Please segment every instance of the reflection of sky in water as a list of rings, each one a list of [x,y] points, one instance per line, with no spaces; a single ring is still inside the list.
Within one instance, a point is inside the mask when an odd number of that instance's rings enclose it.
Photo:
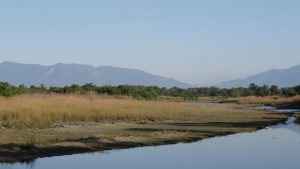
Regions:
[[[247,133],[209,139],[194,143],[188,144],[182,144],[153,147],[138,148],[118,151],[111,151],[107,153],[102,153],[86,154],[48,158],[38,159],[33,164],[0,165],[0,169],[85,169],[116,169],[120,168],[133,169],[181,169],[185,168],[192,169],[215,169],[217,168],[224,169],[300,169],[299,157],[300,155],[300,126],[290,123],[286,126],[280,125],[272,127],[253,133]]]

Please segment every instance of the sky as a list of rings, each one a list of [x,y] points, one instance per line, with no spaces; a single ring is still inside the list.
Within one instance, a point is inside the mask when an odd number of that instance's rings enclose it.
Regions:
[[[160,0],[47,0],[11,0],[7,1],[3,0],[0,3],[0,62],[7,61],[48,65],[59,63],[75,63],[99,66],[104,65],[140,69],[151,73],[168,77],[196,85],[214,84],[221,81],[241,78],[274,68],[286,68],[300,64],[300,0],[294,0]]]

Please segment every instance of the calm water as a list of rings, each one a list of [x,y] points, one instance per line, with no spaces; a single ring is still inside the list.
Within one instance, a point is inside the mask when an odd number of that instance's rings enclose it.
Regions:
[[[300,169],[300,126],[293,123],[294,118],[290,118],[287,124],[271,127],[252,133],[245,133],[221,137],[213,138],[189,144],[181,144],[153,147],[138,148],[116,151],[111,151],[103,153],[85,154],[37,159],[36,161],[28,164],[0,164],[0,169],[103,169],[168,169],[201,169],[266,169]]]

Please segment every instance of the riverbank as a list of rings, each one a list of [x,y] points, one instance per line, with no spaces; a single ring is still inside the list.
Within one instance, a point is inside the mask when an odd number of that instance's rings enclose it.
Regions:
[[[296,122],[298,124],[300,124],[300,114],[296,114],[294,116],[296,119],[295,123]]]
[[[300,96],[298,95],[290,97],[274,96],[268,96],[262,97],[252,96],[246,97],[228,98],[217,98],[215,102],[227,103],[231,103],[245,105],[260,105],[271,106],[279,108],[290,109],[300,109]]]
[[[221,136],[243,132],[249,132],[264,128],[267,126],[272,125],[286,121],[288,115],[257,110],[247,110],[242,106],[227,104],[222,106],[214,105],[207,105],[187,103],[180,102],[176,103],[164,101],[144,101],[127,98],[118,98],[91,96],[28,96],[21,96],[10,98],[1,98],[1,103],[7,106],[0,106],[0,162],[24,162],[32,160],[39,157],[46,157],[107,150],[128,148],[144,146],[171,144],[182,142],[191,142],[218,136]]]

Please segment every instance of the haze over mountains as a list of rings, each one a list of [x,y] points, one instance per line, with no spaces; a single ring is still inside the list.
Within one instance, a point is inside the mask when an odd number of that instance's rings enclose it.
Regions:
[[[273,69],[256,75],[250,76],[244,79],[240,79],[224,82],[217,85],[219,87],[227,88],[238,87],[248,87],[250,83],[255,83],[258,85],[265,85],[263,84],[270,85],[276,85],[280,87],[292,87],[300,84],[300,63],[299,65],[286,69]]]
[[[50,66],[45,66],[34,64],[22,64],[10,62],[4,62],[0,64],[0,81],[8,82],[14,85],[19,85],[23,84],[27,86],[44,84],[46,86],[64,86],[68,85],[77,84],[81,85],[87,83],[93,83],[100,86],[105,85],[110,85],[114,86],[121,85],[135,85],[154,86],[165,87],[170,88],[176,86],[176,87],[185,88],[192,87],[192,85],[185,83],[172,79],[150,74],[141,70],[121,68],[116,67],[104,66],[95,67],[87,65],[73,64],[61,64],[61,63]]]

